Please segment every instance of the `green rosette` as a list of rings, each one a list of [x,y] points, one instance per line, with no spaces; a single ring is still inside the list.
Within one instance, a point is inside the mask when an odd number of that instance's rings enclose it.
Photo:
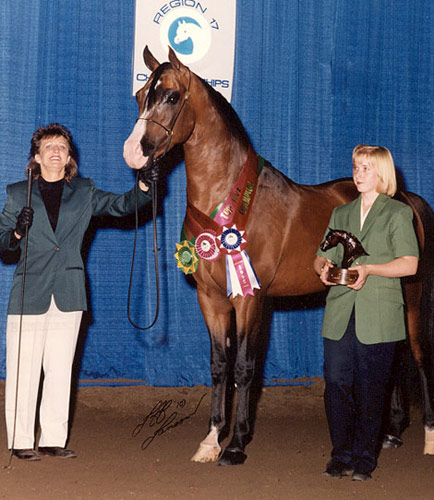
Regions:
[[[197,269],[199,264],[199,259],[194,245],[195,244],[188,240],[184,240],[179,243],[176,243],[176,252],[174,256],[177,262],[177,267],[181,269],[186,275],[194,273]]]

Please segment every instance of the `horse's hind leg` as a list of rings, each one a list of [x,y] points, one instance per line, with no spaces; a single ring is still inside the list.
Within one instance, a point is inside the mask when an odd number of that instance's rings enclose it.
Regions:
[[[432,315],[433,281],[431,277],[427,277],[423,285],[425,289],[423,290],[421,281],[406,282],[404,288],[407,310],[407,318],[408,334],[412,353],[418,369],[420,378],[423,406],[423,421],[425,428],[425,454],[434,454],[434,381],[432,363],[432,356],[433,350],[431,345]],[[395,386],[392,399],[390,419],[386,437],[382,446],[386,448],[396,447],[402,445],[401,434],[408,424],[408,406],[402,406],[404,400],[399,396],[403,393],[398,390],[403,387]],[[403,373],[396,375],[402,379]],[[422,289],[425,295],[422,296]]]
[[[408,313],[408,324],[410,343],[412,351],[419,373],[421,384],[423,408],[423,421],[425,429],[425,443],[424,454],[434,454],[434,386],[432,362],[433,362],[432,335],[433,318],[432,303],[434,296],[433,290],[434,286],[433,276],[427,273],[424,277],[424,282],[421,281],[408,284],[404,287]]]
[[[406,376],[408,373],[408,364],[410,355],[408,345],[406,341],[402,341],[397,344],[392,371],[389,391],[388,392],[388,401],[386,401],[386,410],[384,426],[385,433],[382,445],[383,448],[399,448],[403,443],[401,436],[404,431],[408,426],[410,421],[409,414],[409,393],[408,395]]]
[[[258,292],[255,297],[250,296],[237,300],[235,305],[236,315],[237,352],[234,371],[234,377],[237,389],[237,401],[236,418],[233,436],[229,444],[218,461],[218,465],[236,465],[243,464],[247,456],[244,450],[251,438],[252,430],[250,426],[250,392],[255,370],[257,343],[257,336],[261,329],[262,319],[263,298]]]
[[[423,361],[419,369],[421,378],[423,399],[423,421],[425,429],[425,441],[424,454],[434,455],[434,337],[434,275],[432,270],[424,276],[422,301],[421,306],[422,316],[421,321],[422,325],[421,330],[422,337],[420,342],[423,346]]]
[[[390,404],[390,411],[388,425],[386,428],[386,435],[383,441],[383,448],[397,448],[403,444],[401,437],[402,432],[406,429],[409,424],[409,399],[404,388],[409,385],[406,379],[409,375],[409,367],[405,360],[407,353],[405,350],[406,344],[400,344],[397,349],[395,356],[395,361],[392,376],[393,387]],[[422,381],[424,377],[423,360],[424,355],[420,341],[420,318],[421,308],[422,282],[411,279],[403,281],[403,288],[406,305],[406,318],[408,337],[413,357],[419,371]]]
[[[198,286],[198,297],[202,312],[209,330],[211,345],[211,365],[212,387],[211,414],[208,432],[206,436],[201,442],[198,449],[191,460],[197,462],[203,463],[217,461],[221,451],[219,440],[219,435],[225,425],[226,390],[228,371],[228,348],[227,341],[231,323],[232,304],[228,301],[226,297],[212,297],[207,293],[203,292]]]

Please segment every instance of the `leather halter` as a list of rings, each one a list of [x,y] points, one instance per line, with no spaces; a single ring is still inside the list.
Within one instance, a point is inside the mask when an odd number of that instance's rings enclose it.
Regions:
[[[161,123],[151,118],[138,117],[137,121],[141,120],[148,121],[157,125],[161,127],[165,132],[167,137],[167,141],[163,153],[156,158],[152,163],[155,163],[163,158],[166,154],[170,146],[176,124],[179,117],[186,103],[190,96],[191,76],[191,72],[189,68],[187,68],[189,73],[189,79],[188,84],[187,91],[177,112],[172,121],[170,128],[167,127]],[[148,93],[145,103],[145,108],[149,95]]]

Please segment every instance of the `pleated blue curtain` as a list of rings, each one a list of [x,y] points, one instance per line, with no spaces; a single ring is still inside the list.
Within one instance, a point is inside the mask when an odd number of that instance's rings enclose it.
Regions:
[[[297,183],[313,184],[351,175],[351,151],[357,143],[385,144],[391,151],[409,189],[419,194],[432,204],[434,197],[431,168],[433,161],[433,7],[429,0],[411,3],[406,0],[238,0],[233,105],[243,122],[256,150]],[[122,159],[122,146],[133,125],[138,110],[131,94],[132,53],[134,30],[134,0],[2,0],[0,8],[0,166],[1,170],[0,205],[4,204],[6,184],[23,179],[31,135],[38,126],[57,120],[71,129],[80,152],[80,175],[93,178],[98,187],[120,193],[132,187],[135,178]],[[185,211],[185,174],[181,164],[162,182],[158,221],[161,299],[160,314],[156,327],[142,333],[128,323],[126,305],[134,235],[132,219],[95,221],[85,243],[91,309],[82,343],[80,377],[83,383],[141,383],[171,386],[209,384],[209,340],[192,285],[177,268],[173,257]],[[288,383],[294,379],[322,375],[322,346],[320,334],[323,309],[318,300],[285,300],[273,300],[269,346],[263,375],[267,384]],[[148,213],[143,218],[138,237],[131,310],[134,321],[144,326],[152,321],[156,305],[152,244],[152,226]],[[8,294],[14,266],[6,263],[1,264],[0,330],[4,332]],[[5,376],[4,333],[0,336],[0,377]]]

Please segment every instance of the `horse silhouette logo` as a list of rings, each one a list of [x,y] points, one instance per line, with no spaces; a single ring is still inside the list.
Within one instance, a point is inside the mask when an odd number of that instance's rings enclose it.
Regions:
[[[202,23],[198,20],[191,17],[183,16],[173,20],[168,29],[167,36],[170,44],[174,50],[182,56],[185,62],[185,56],[189,58],[190,62],[196,61],[203,58],[210,47],[211,41],[210,31],[208,25],[204,22]]]

